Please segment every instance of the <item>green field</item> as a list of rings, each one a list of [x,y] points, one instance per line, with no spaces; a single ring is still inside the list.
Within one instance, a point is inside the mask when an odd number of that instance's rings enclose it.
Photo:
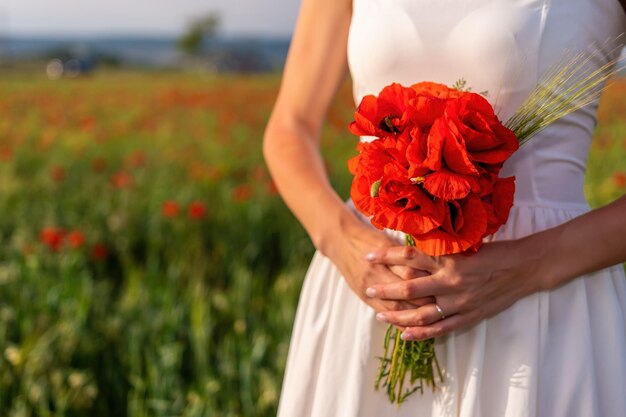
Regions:
[[[237,77],[171,73],[104,73],[81,79],[53,81],[32,76],[8,75],[0,79],[0,415],[11,417],[42,416],[136,417],[149,416],[275,416],[290,332],[300,285],[313,250],[311,242],[277,195],[261,158],[262,133],[279,85],[279,76]],[[594,207],[611,201],[626,191],[626,82],[620,81],[604,94],[585,190]],[[355,139],[345,129],[354,111],[349,86],[344,87],[330,112],[322,146],[334,184],[346,199],[350,180],[345,161],[354,154]]]

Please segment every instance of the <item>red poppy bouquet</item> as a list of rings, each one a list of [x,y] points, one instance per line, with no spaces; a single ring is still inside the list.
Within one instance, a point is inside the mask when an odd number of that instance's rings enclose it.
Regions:
[[[358,143],[359,155],[349,161],[349,168],[354,177],[351,189],[351,197],[357,209],[369,217],[372,224],[381,229],[399,230],[406,234],[407,244],[414,245],[427,254],[435,256],[476,252],[480,247],[484,237],[493,233],[506,222],[513,202],[514,177],[500,178],[499,173],[503,164],[519,147],[517,136],[502,124],[485,98],[478,94],[430,82],[422,82],[409,87],[394,83],[384,88],[377,97],[372,95],[364,97],[355,114],[355,121],[349,125],[354,135],[375,137],[374,141]],[[384,342],[385,354],[382,359],[376,389],[383,383],[391,401],[400,403],[410,394],[424,385],[435,386],[433,367],[439,371],[432,340],[417,342],[400,340],[401,331],[390,325]],[[412,387],[405,391],[402,386],[408,373]],[[389,354],[392,339],[394,352]]]
[[[515,186],[513,177],[500,178],[499,174],[504,162],[524,143],[552,122],[596,100],[606,80],[617,71],[616,60],[609,61],[599,69],[589,68],[590,56],[581,54],[565,62],[558,62],[537,85],[517,111],[503,124],[496,115],[493,108],[483,96],[463,89],[464,81],[457,83],[454,88],[431,82],[423,82],[407,87],[397,84],[386,86],[378,96],[365,95],[349,128],[354,135],[375,137],[372,141],[358,143],[359,154],[349,161],[349,168],[354,177],[351,189],[351,197],[357,209],[369,217],[373,226],[405,232],[407,244],[416,246],[427,255],[471,254],[479,250],[485,237],[494,233],[506,222],[512,205]],[[390,325],[384,340],[384,352],[375,387],[385,386],[390,402],[402,403],[407,396],[427,385],[435,388],[435,371],[443,379],[435,354],[434,341],[405,341],[400,338],[401,331]],[[410,383],[410,388],[403,388],[407,377]]]
[[[368,216],[375,227],[403,231],[421,251],[433,256],[477,252],[485,236],[492,234],[506,221],[513,202],[514,177],[502,178],[498,176],[503,163],[518,149],[518,140],[515,134],[501,123],[488,101],[480,94],[454,89],[441,84],[422,82],[407,88],[395,83],[384,88],[377,97],[372,95],[364,97],[350,126],[351,133],[361,136],[375,136],[375,141],[358,143],[359,155],[349,161],[349,168],[354,177],[350,194],[357,209]]]

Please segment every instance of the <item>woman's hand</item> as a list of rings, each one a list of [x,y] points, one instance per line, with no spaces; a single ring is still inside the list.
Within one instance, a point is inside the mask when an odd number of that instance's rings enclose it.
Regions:
[[[410,340],[421,340],[444,335],[452,331],[468,327],[505,309],[523,297],[541,289],[543,285],[536,270],[540,264],[537,254],[529,244],[523,240],[497,242],[485,244],[478,253],[471,256],[458,255],[438,257],[427,256],[415,248],[398,246],[382,248],[370,254],[369,258],[372,265],[402,265],[417,269],[430,271],[430,275],[398,282],[375,285],[366,290],[367,294],[377,300],[393,300],[400,301],[410,299],[432,297],[434,302],[414,309],[382,312],[376,316],[379,320],[393,324],[404,329],[403,338]]]
[[[400,285],[407,280],[427,276],[428,272],[417,269],[409,265],[377,263],[368,261],[365,255],[373,250],[378,249],[386,251],[399,244],[383,232],[360,220],[350,208],[346,207],[345,211],[340,215],[340,220],[332,235],[326,237],[319,246],[322,253],[330,258],[340,271],[348,284],[355,294],[378,312],[388,312],[409,309],[434,303],[433,297],[412,297],[401,300],[386,300],[369,297],[365,294],[368,287],[384,285]]]
[[[365,290],[369,296],[379,300],[394,300],[399,301],[417,298],[433,297],[434,303],[410,310],[379,313],[379,319],[403,328],[405,339],[420,340],[444,335],[452,331],[468,327],[505,309],[520,299],[537,291],[550,290],[564,284],[582,275],[626,261],[626,246],[623,239],[626,234],[626,195],[610,204],[582,215],[558,226],[515,240],[487,243],[476,254],[469,256],[458,255],[438,257],[430,257],[416,249],[399,246],[380,248],[367,257],[373,265],[400,265],[430,272],[428,276],[392,283],[375,285]]]

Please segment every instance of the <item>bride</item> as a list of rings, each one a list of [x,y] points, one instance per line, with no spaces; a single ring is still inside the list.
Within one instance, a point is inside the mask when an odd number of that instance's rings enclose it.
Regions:
[[[329,182],[319,150],[320,133],[328,106],[349,68],[356,102],[395,81],[407,86],[423,80],[451,84],[463,77],[475,91],[488,91],[502,121],[509,117],[564,50],[585,53],[596,50],[591,64],[597,68],[618,57],[617,49],[599,47],[611,39],[623,42],[626,23],[623,0],[303,0],[280,91],[264,137],[264,155],[282,197],[307,231],[318,250],[306,276],[294,326],[279,409],[279,417],[354,417],[415,416],[626,417],[626,282],[621,262],[626,261],[626,196],[598,210],[589,210],[583,194],[585,163],[595,123],[596,102],[548,126],[506,162],[502,176],[516,175],[516,195],[508,222],[473,256],[431,257],[402,245],[397,233],[377,230],[336,194]],[[411,396],[400,408],[388,403],[385,393],[373,390],[385,330],[388,322],[403,329],[403,338],[413,340],[436,338],[436,352],[446,377],[438,389]]]

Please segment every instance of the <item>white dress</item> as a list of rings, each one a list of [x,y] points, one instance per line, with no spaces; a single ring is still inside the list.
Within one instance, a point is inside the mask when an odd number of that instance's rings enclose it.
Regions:
[[[332,263],[317,252],[305,279],[291,341],[278,416],[283,417],[426,417],[430,416],[495,417],[626,417],[626,282],[621,264],[577,279],[552,291],[533,294],[520,300],[508,309],[472,327],[436,340],[437,354],[446,376],[441,390],[412,395],[400,408],[390,405],[384,393],[373,390],[386,325],[375,321],[374,311],[354,295]],[[592,62],[599,67],[619,54],[615,40],[626,28],[626,16],[617,0],[353,0],[353,14],[348,43],[348,54],[357,104],[365,94],[377,94],[382,87],[395,81],[407,85],[420,81],[436,81],[450,85],[462,77],[474,91],[488,91],[488,97],[504,121],[528,94],[544,71],[566,50],[576,52],[598,50]],[[507,162],[502,176],[517,175],[515,201],[509,220],[492,239],[513,239],[556,226],[588,211],[583,192],[585,166],[595,120],[595,104],[558,121],[535,137]]]

